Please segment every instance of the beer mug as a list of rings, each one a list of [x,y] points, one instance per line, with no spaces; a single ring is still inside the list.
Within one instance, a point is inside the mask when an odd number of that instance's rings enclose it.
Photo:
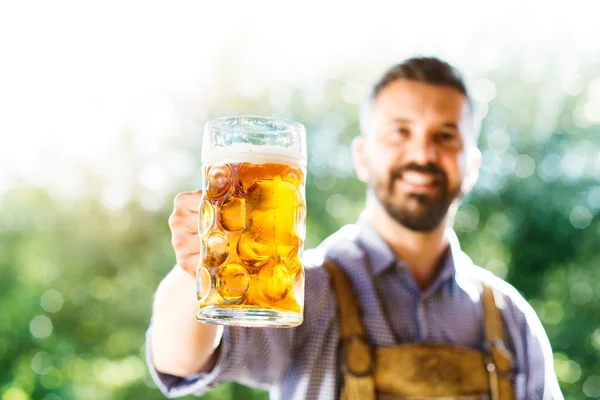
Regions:
[[[302,254],[305,237],[305,219],[306,215],[305,186],[307,157],[305,129],[301,123],[280,119],[245,116],[212,119],[205,126],[202,151],[203,191],[199,214],[200,260],[196,277],[198,305],[196,317],[200,322],[244,326],[296,326],[303,322],[304,288],[304,274]]]

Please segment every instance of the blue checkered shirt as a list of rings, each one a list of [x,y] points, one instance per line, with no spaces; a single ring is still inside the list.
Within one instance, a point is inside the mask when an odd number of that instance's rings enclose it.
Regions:
[[[181,378],[159,373],[153,367],[150,353],[151,329],[147,337],[147,360],[154,382],[167,397],[177,397],[189,394],[202,394],[226,381],[232,381],[269,390],[271,399],[297,400],[306,399],[329,400],[339,398],[341,379],[337,356],[339,334],[335,295],[330,286],[329,276],[321,265],[325,256],[338,263],[350,278],[358,298],[369,338],[375,346],[393,346],[397,344],[415,342],[444,343],[484,350],[485,346],[480,295],[482,281],[487,283],[498,293],[497,303],[505,323],[507,347],[514,357],[514,385],[518,399],[546,400],[562,399],[554,371],[552,353],[546,333],[532,308],[512,286],[472,263],[468,256],[461,251],[453,231],[447,230],[451,250],[435,282],[424,291],[416,285],[407,266],[395,257],[390,248],[364,218],[356,224],[346,226],[323,242],[318,248],[305,253],[306,274],[304,323],[297,327],[284,329],[225,327],[217,362],[211,372]]]

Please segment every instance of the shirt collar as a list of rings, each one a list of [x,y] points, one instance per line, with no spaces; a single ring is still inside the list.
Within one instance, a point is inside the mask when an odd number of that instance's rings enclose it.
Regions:
[[[375,230],[372,226],[367,217],[364,211],[359,218],[357,225],[359,226],[358,239],[363,249],[367,255],[370,261],[370,265],[373,275],[377,276],[390,268],[395,266],[402,270],[406,270],[407,266],[403,260],[397,258],[389,246]],[[461,252],[459,242],[453,229],[448,228],[445,233],[450,246],[449,250],[441,268],[440,273],[435,282],[429,289],[434,289],[438,284],[447,280],[454,276],[455,269],[455,261],[457,257]]]
[[[374,229],[363,212],[360,217],[357,224],[359,227],[358,240],[370,261],[371,270],[374,276],[377,276],[395,264],[397,260],[395,255],[389,246]]]

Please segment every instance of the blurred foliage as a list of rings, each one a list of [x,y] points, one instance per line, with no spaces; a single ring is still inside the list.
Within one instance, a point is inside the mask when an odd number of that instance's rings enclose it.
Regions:
[[[277,88],[242,97],[224,75],[220,94],[203,113],[189,107],[181,115],[187,126],[172,145],[195,163],[190,174],[175,185],[158,207],[146,207],[143,188],[131,187],[132,197],[123,207],[107,207],[102,199],[102,179],[89,170],[82,197],[66,199],[44,188],[15,187],[0,198],[0,399],[162,399],[150,379],[144,363],[143,344],[155,288],[174,263],[167,220],[175,191],[196,189],[200,184],[199,141],[202,125],[209,117],[233,114],[274,115],[298,120],[306,125],[309,145],[308,210],[308,247],[313,247],[344,223],[355,221],[364,203],[364,187],[353,175],[349,144],[358,131],[356,97],[361,82],[335,78],[312,87]],[[548,333],[554,349],[557,374],[567,399],[600,397],[600,247],[600,160],[600,129],[581,116],[590,96],[586,89],[600,68],[580,77],[580,89],[562,93],[560,83],[538,79],[526,80],[518,64],[511,69],[476,80],[484,122],[480,140],[483,162],[479,185],[465,200],[457,215],[455,228],[467,253],[478,263],[511,282],[534,306]],[[203,399],[267,399],[265,392],[229,383],[205,395]],[[141,169],[133,153],[123,155],[132,158],[131,169]]]

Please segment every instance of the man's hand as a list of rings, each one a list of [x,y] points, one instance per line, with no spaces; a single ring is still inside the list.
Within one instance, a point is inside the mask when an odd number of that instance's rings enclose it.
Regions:
[[[216,361],[216,349],[220,342],[223,329],[215,325],[202,324],[196,321],[195,315],[197,304],[195,292],[195,277],[200,255],[200,241],[198,236],[199,208],[202,191],[179,193],[175,199],[173,212],[168,221],[172,235],[172,243],[179,267],[175,267],[162,281],[156,293],[154,303],[151,348],[154,365],[157,371],[177,376],[185,376],[193,373],[207,371],[211,369]]]
[[[194,192],[188,192],[180,193],[175,197],[174,204],[174,209],[169,219],[169,224],[171,232],[171,241],[175,252],[177,264],[190,275],[195,277],[200,257],[200,242],[198,234],[199,212],[199,208],[202,195],[202,190]]]

